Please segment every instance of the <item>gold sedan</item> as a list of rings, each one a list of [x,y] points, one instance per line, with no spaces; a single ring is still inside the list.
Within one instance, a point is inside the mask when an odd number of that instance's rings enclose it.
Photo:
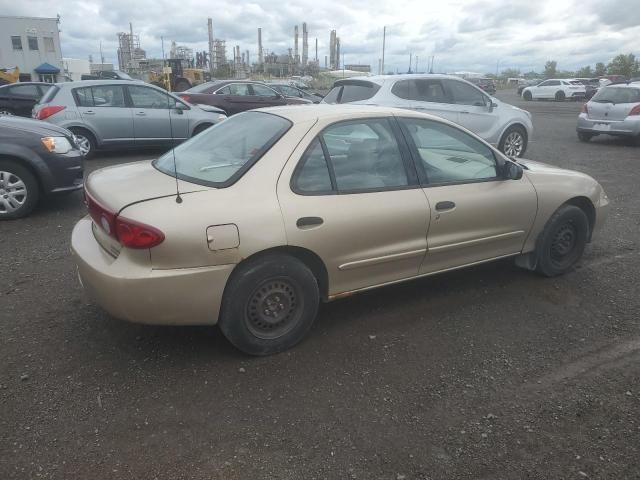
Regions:
[[[216,324],[235,346],[248,354],[265,355],[288,349],[302,339],[313,324],[320,301],[328,301],[360,291],[512,256],[518,265],[550,277],[571,269],[604,221],[609,202],[601,186],[588,175],[529,161],[512,161],[472,133],[443,119],[405,110],[344,105],[321,105],[304,107],[279,107],[242,113],[212,127],[154,161],[137,162],[95,171],[85,182],[89,215],[77,223],[72,236],[72,246],[82,284],[91,298],[116,317],[136,322],[173,325]]]

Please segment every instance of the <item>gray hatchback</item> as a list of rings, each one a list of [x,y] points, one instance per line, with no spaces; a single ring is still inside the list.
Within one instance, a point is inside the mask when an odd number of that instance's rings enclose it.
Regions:
[[[224,112],[213,107],[206,110],[186,103],[173,95],[157,87],[140,82],[99,80],[62,83],[54,85],[34,108],[32,113],[34,118],[46,121],[68,129],[73,133],[77,144],[86,158],[90,158],[98,149],[121,147],[170,146],[194,136],[214,124],[226,119]]]

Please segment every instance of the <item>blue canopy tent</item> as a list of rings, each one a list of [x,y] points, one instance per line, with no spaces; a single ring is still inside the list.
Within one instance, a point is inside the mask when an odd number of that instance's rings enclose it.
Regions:
[[[45,62],[38,66],[34,70],[39,76],[41,81],[46,82],[53,83],[57,81],[57,76],[60,72],[60,69],[50,64]]]

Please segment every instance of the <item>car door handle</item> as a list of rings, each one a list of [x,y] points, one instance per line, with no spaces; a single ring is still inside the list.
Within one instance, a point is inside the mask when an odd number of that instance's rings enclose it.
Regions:
[[[95,115],[95,112],[91,110],[86,111],[84,113],[88,115]]]
[[[144,112],[136,112],[136,115],[141,116],[146,116],[146,113]]]
[[[437,203],[435,207],[437,211],[451,210],[452,209],[456,206],[454,202],[450,201],[442,201]]]
[[[296,225],[299,228],[303,229],[309,227],[322,225],[323,223],[323,219],[319,217],[302,217],[297,220]]]
[[[464,114],[468,114],[471,112],[467,111],[462,111],[459,113]]]

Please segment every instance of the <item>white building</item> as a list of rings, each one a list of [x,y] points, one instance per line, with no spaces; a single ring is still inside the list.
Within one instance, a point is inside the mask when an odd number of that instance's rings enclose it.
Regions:
[[[20,70],[20,81],[38,81],[55,82],[63,79],[64,75],[61,49],[57,18],[20,17],[0,16],[0,67],[11,70],[17,66]]]
[[[90,62],[84,59],[68,58],[63,58],[63,67],[64,72],[71,80],[76,81],[80,81],[82,75],[87,75],[91,73]]]

